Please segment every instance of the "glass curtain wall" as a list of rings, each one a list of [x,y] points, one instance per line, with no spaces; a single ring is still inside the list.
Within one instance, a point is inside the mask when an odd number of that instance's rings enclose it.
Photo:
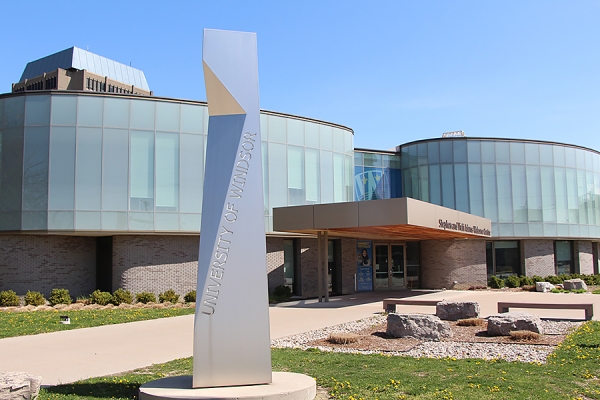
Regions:
[[[600,233],[600,154],[594,151],[567,145],[512,140],[458,139],[441,139],[408,144],[400,148],[404,195],[491,219],[493,236],[504,237],[597,237]]]
[[[400,166],[400,158],[398,155],[356,151],[354,154],[354,174],[353,178],[354,184],[354,201],[385,199],[402,197],[402,176]]]

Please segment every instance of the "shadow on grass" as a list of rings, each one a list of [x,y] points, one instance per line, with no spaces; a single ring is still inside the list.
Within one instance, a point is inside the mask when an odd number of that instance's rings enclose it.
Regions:
[[[102,382],[98,382],[96,383],[81,383],[61,385],[42,388],[40,392],[50,394],[73,395],[85,397],[114,398],[128,398],[132,399],[138,397],[140,383],[124,383]]]

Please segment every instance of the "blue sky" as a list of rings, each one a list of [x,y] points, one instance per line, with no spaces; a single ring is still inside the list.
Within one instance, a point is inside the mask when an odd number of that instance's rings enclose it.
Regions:
[[[468,137],[521,138],[565,142],[600,150],[600,1],[343,1],[154,1],[113,1],[73,3],[69,6],[29,0],[22,2],[2,1],[0,92],[9,92],[11,83],[18,81],[26,63],[74,45],[143,70],[152,90],[159,96],[206,100],[201,65],[202,28],[227,29],[258,32],[261,108],[330,121],[354,128],[356,148],[389,149],[404,142],[441,136],[445,131],[464,130]]]

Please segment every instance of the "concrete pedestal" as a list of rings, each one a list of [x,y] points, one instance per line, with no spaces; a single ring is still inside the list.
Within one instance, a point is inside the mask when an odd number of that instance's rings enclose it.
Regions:
[[[211,388],[192,388],[192,376],[180,376],[164,378],[146,383],[140,387],[139,400],[173,399],[208,400],[223,400],[227,399],[246,400],[313,400],[316,395],[316,384],[314,379],[306,375],[284,372],[273,372],[271,384],[244,386],[221,387]]]

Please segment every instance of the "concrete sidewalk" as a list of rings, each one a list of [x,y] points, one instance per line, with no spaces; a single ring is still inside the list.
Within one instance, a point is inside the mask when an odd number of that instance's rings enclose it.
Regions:
[[[0,339],[0,371],[22,371],[42,376],[44,386],[71,382],[81,379],[118,373],[179,358],[193,356],[193,315],[90,328],[11,338]],[[496,301],[509,301],[594,303],[596,312],[600,312],[600,295],[577,294],[554,294],[490,291],[416,291],[368,292],[331,298],[329,303],[320,303],[314,299],[285,303],[270,307],[270,330],[272,339],[283,337],[371,316],[382,311],[382,299],[388,297],[414,297],[435,300],[466,300],[479,302],[483,317],[496,313]],[[542,317],[555,318],[584,319],[583,310],[526,310]],[[435,308],[430,306],[398,306],[398,312],[435,313]]]

